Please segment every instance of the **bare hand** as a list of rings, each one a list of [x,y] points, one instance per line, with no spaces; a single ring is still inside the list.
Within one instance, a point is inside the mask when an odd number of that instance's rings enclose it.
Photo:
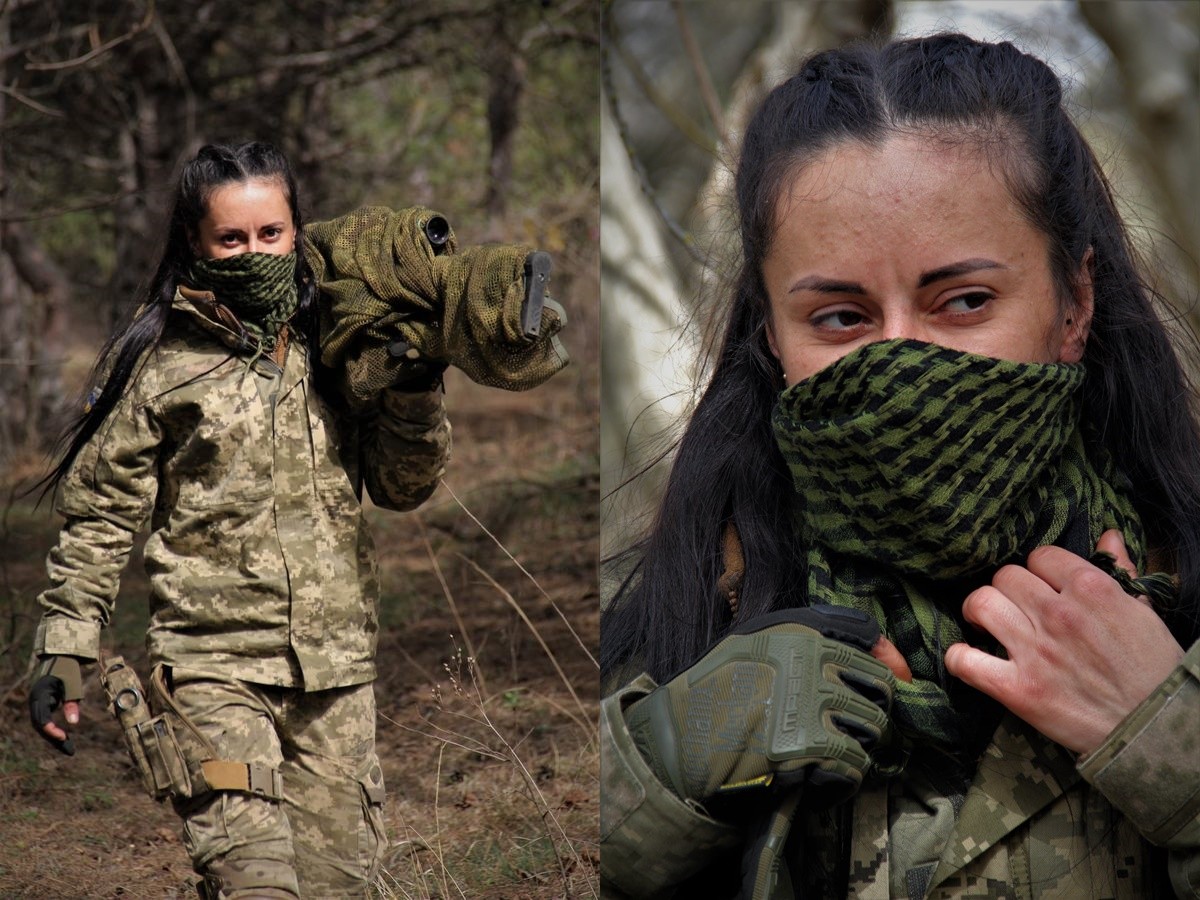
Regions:
[[[66,722],[71,725],[78,724],[80,715],[79,701],[66,701],[63,705],[63,712]],[[43,732],[48,736],[57,741],[65,741],[67,737],[67,732],[52,720],[43,726]]]
[[[1079,556],[1059,547],[1042,546],[1029,555],[1026,567],[1011,565],[998,570],[991,585],[975,590],[966,598],[962,610],[967,621],[989,632],[1008,651],[1006,660],[960,642],[946,651],[945,662],[948,672],[992,697],[1049,738],[1078,753],[1090,752],[1166,678],[1185,653],[1145,598],[1129,597],[1114,579]],[[1122,568],[1135,573],[1120,533],[1112,529],[1102,536],[1096,548],[1113,554]]]

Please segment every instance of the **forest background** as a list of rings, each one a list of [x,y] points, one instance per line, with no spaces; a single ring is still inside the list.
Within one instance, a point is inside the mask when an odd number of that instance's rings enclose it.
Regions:
[[[386,897],[594,897],[597,819],[596,677],[598,486],[598,4],[584,0],[414,2],[359,0],[241,3],[230,0],[0,0],[0,897],[191,897],[190,871],[173,812],[144,796],[92,678],[72,759],[58,756],[32,734],[24,708],[37,593],[45,587],[44,559],[61,520],[22,492],[44,473],[53,439],[79,407],[94,356],[156,266],[173,184],[182,163],[206,142],[264,139],[280,146],[296,166],[306,221],[319,221],[367,204],[433,207],[449,219],[463,246],[492,241],[524,243],[550,251],[556,261],[549,292],[569,311],[563,338],[573,364],[541,387],[519,395],[480,387],[452,369],[445,380],[456,451],[443,485],[418,512],[400,515],[369,509],[383,574],[383,627],[379,652],[379,750],[390,792],[386,813],[392,843],[376,891]],[[146,584],[138,549],[125,577],[104,645],[145,668]]]

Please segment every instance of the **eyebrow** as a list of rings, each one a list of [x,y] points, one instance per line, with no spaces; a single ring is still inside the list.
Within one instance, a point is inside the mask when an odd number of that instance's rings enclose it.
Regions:
[[[214,231],[221,232],[233,232],[242,233],[245,231],[239,226],[227,225],[218,225],[214,225]],[[285,224],[283,220],[275,222],[269,223],[260,226],[260,230],[267,228],[282,228]]]
[[[994,269],[1007,269],[1008,267],[996,261],[984,258],[970,258],[925,272],[918,278],[917,287],[922,288],[938,281],[979,271]],[[866,291],[862,285],[856,282],[836,280],[817,275],[810,275],[797,280],[789,289],[788,294],[803,290],[809,290],[821,293],[831,293],[865,295]]]

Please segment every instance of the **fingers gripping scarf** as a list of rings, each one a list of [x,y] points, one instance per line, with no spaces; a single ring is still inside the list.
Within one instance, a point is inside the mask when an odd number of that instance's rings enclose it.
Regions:
[[[1021,563],[1037,545],[1056,544],[1088,558],[1103,530],[1118,527],[1139,570],[1145,562],[1141,524],[1108,459],[1089,459],[1078,425],[1082,365],[1016,363],[963,353],[916,341],[896,340],[869,344],[783,392],[772,417],[777,442],[792,473],[798,497],[798,523],[807,553],[807,601],[855,607],[873,614],[914,670],[913,684],[898,684],[896,714],[899,727],[911,738],[949,747],[960,741],[959,715],[946,695],[943,659],[945,648],[964,637],[958,617],[964,597],[1006,563]],[[1162,575],[1122,585],[1166,600],[1172,583]]]
[[[298,293],[296,281],[296,253],[272,254],[257,252],[248,252],[227,257],[208,259],[199,258],[193,261],[186,281],[189,286],[199,290],[212,292],[218,301],[233,311],[245,329],[259,341],[261,351],[268,353],[273,350],[281,327],[294,313],[298,305]]]

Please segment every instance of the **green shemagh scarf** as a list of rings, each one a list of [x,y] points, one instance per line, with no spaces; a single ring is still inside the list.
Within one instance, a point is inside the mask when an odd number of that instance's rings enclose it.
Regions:
[[[295,278],[296,256],[294,252],[282,255],[257,252],[248,252],[227,257],[192,261],[187,284],[197,290],[211,291],[220,302],[231,309],[248,332],[258,340],[262,352],[272,352],[281,327],[294,313],[299,302]]]
[[[898,685],[895,713],[900,732],[913,741],[950,748],[958,746],[967,710],[954,710],[947,694],[943,655],[949,645],[962,639],[961,602],[1005,564],[1021,563],[1036,546],[1054,544],[1090,558],[1100,534],[1118,527],[1140,572],[1144,564],[1144,540],[1140,522],[1110,460],[1101,449],[1086,449],[1079,427],[1079,391],[1085,374],[1082,365],[1014,363],[955,351],[917,341],[893,340],[866,345],[782,393],[773,414],[773,430],[797,488],[797,522],[807,554],[807,602],[849,606],[871,613],[908,661],[915,681]],[[1173,595],[1173,583],[1163,575],[1121,580],[1124,588],[1163,599]]]

